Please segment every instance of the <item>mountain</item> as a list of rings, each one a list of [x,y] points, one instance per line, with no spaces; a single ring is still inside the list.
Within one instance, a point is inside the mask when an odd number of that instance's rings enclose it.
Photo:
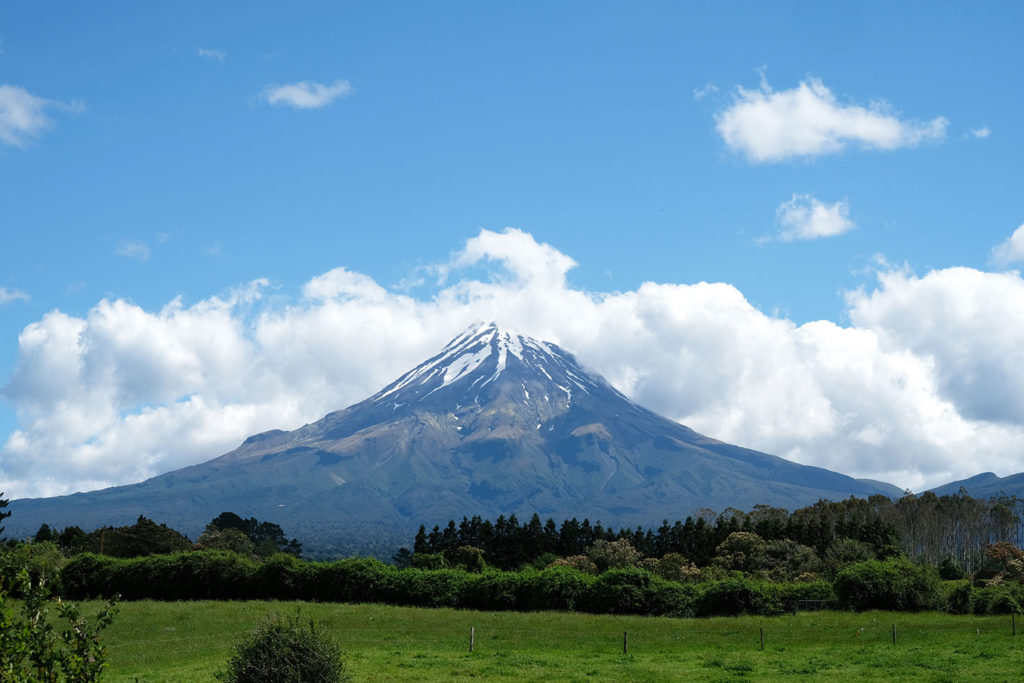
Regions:
[[[216,459],[131,485],[55,498],[14,500],[7,532],[18,537],[33,533],[42,522],[58,527],[74,523],[85,528],[133,522],[141,513],[195,537],[208,521],[224,510],[277,523],[309,549],[326,553],[409,542],[419,524],[443,524],[450,518],[478,514],[492,519],[501,514],[599,520],[610,526],[649,524],[684,518],[700,507],[748,509],[759,503],[792,509],[818,500],[893,493],[891,485],[860,480],[712,439],[636,405],[560,347],[489,325],[473,327],[451,341],[442,351],[365,400],[291,432],[275,430],[248,437],[240,447]]]
[[[985,472],[963,480],[956,481],[931,489],[936,495],[957,495],[962,488],[972,497],[985,499],[1003,496],[1016,496],[1024,499],[1024,473],[1018,473],[1004,477],[1000,477],[991,472]]]

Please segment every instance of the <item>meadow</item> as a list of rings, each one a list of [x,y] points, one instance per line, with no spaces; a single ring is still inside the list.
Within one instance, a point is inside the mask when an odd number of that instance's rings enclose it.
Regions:
[[[518,613],[304,602],[224,601],[166,602],[123,602],[113,625],[103,633],[109,660],[105,681],[212,681],[229,656],[234,642],[252,630],[261,616],[274,612],[312,618],[342,643],[348,668],[355,680],[400,680],[617,681],[829,679],[943,681],[987,681],[1020,680],[1024,675],[1024,634],[1013,636],[1010,616],[960,616],[933,612],[913,614],[892,612],[810,612],[774,617],[726,617],[705,619],[598,615],[557,612]],[[99,602],[86,602],[84,613],[95,612]],[[474,652],[469,652],[470,628],[474,629]],[[628,653],[623,652],[623,633],[628,633]]]

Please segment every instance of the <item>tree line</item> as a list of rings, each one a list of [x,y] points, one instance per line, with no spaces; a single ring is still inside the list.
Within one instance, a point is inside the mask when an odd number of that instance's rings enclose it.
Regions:
[[[970,497],[962,490],[959,494],[938,496],[930,491],[918,496],[909,493],[897,500],[880,495],[836,501],[822,501],[794,511],[757,504],[749,513],[731,508],[717,514],[709,509],[670,524],[666,519],[656,528],[637,527],[616,529],[588,520],[568,519],[559,524],[552,519],[542,521],[538,513],[522,524],[514,514],[491,521],[477,516],[449,520],[446,526],[435,525],[429,533],[423,524],[414,538],[412,553],[403,548],[394,558],[399,565],[411,564],[413,554],[442,556],[452,563],[462,547],[479,548],[488,565],[507,570],[547,559],[582,555],[598,541],[626,540],[641,556],[658,558],[677,553],[698,566],[710,566],[721,544],[735,532],[747,532],[767,542],[789,541],[812,549],[823,559],[831,552],[852,552],[858,548],[874,557],[902,554],[933,564],[972,574],[986,564],[985,546],[1002,541],[1021,544],[1021,517],[1024,501],[1013,496],[986,500]]]

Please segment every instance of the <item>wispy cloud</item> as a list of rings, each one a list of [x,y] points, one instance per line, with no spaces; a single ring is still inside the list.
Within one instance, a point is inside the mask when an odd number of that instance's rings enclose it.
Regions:
[[[791,199],[781,204],[777,209],[776,221],[783,228],[775,238],[782,241],[807,240],[839,235],[853,229],[856,225],[848,218],[849,208],[847,201],[839,201],[829,205],[808,194],[794,194]]]
[[[971,130],[971,134],[976,138],[983,139],[990,137],[991,131],[988,127],[984,126],[979,128]]]
[[[333,84],[327,85],[314,82],[303,81],[295,83],[282,85],[267,85],[261,93],[261,99],[272,105],[284,105],[299,109],[314,109],[328,105],[337,98],[347,96],[353,92],[353,88],[347,80],[337,80]]]
[[[694,99],[699,100],[703,99],[706,96],[718,91],[718,87],[714,83],[709,83],[700,88],[694,88],[693,93]]]
[[[0,305],[4,305],[16,301],[29,301],[30,297],[26,292],[16,289],[9,289],[5,287],[0,287]]]
[[[1024,262],[1024,223],[1012,233],[1012,235],[1006,240],[992,249],[991,258],[992,262],[1000,266],[1007,266],[1015,263]]]
[[[761,86],[753,91],[738,87],[733,104],[716,115],[717,130],[730,148],[743,154],[753,163],[775,162],[802,157],[806,158],[840,152],[849,144],[857,144],[866,148],[889,150],[916,145],[926,141],[945,137],[948,120],[941,116],[922,122],[899,118],[886,102],[873,102],[867,107],[839,102],[833,93],[819,79],[810,78],[791,90],[773,91],[762,76]]]
[[[150,249],[148,245],[140,241],[125,241],[120,244],[116,251],[117,254],[136,261],[140,263],[146,262],[149,258],[150,254]]]
[[[224,62],[226,58],[226,52],[222,50],[197,47],[195,53],[197,56],[214,60],[220,63]]]

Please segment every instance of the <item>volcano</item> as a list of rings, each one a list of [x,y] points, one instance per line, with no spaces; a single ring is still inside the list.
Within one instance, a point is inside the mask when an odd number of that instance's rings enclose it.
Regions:
[[[750,508],[757,503],[792,509],[826,499],[899,493],[894,486],[862,480],[718,441],[638,406],[560,347],[485,323],[466,330],[440,352],[367,399],[293,431],[273,430],[249,437],[237,449],[215,459],[131,485],[53,498],[13,500],[7,526],[11,536],[31,534],[44,522],[57,527],[73,524],[86,528],[131,523],[141,514],[195,537],[212,518],[226,510],[278,523],[316,555],[379,549],[410,542],[417,527],[478,514],[486,518],[509,515],[599,520],[607,526],[656,525],[663,519],[682,519],[699,509]]]

